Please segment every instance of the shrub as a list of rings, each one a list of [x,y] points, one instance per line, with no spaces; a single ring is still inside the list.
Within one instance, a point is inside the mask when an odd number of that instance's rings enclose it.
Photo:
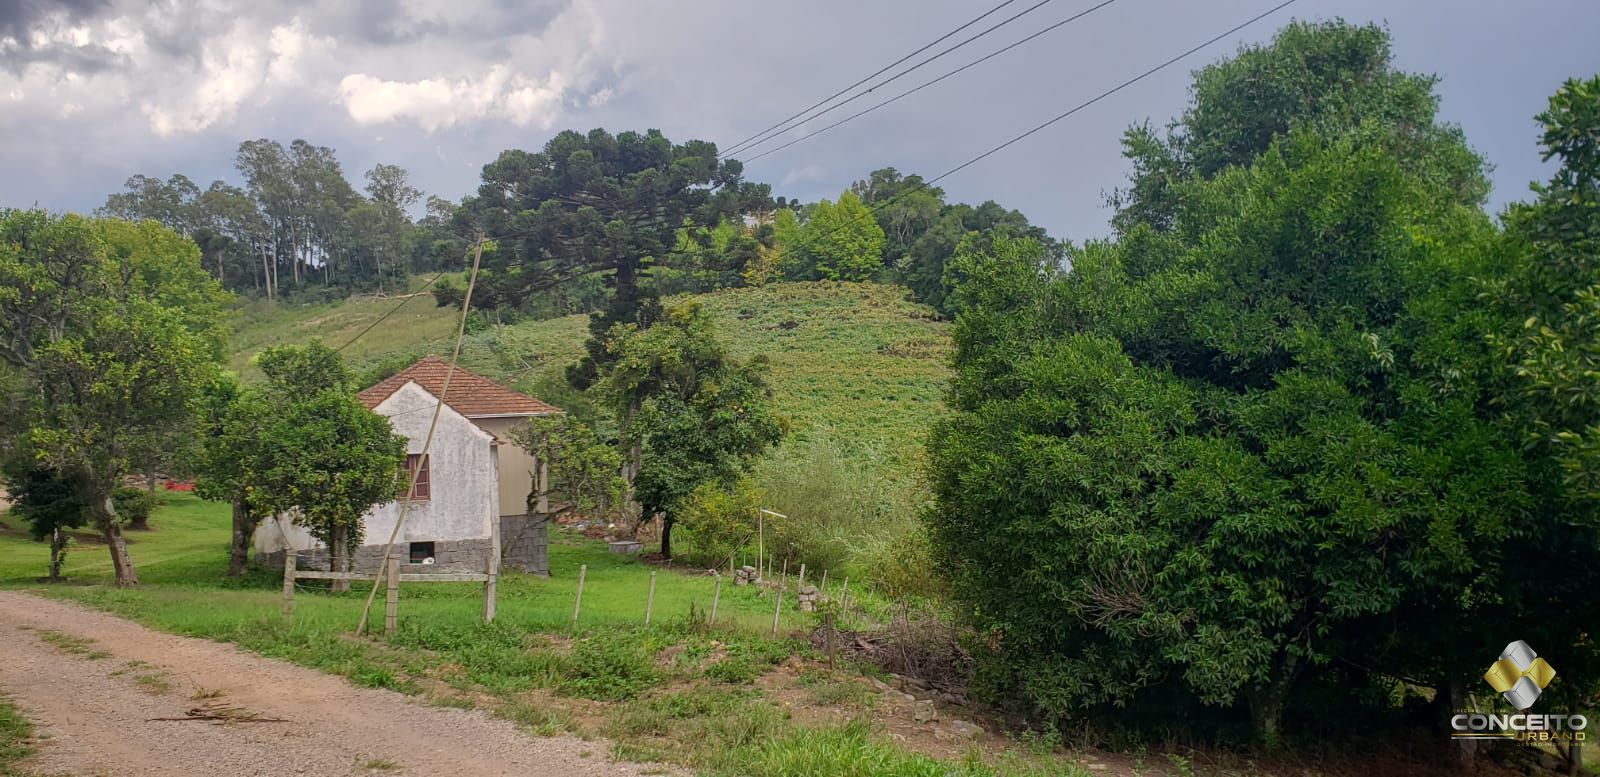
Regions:
[[[658,683],[661,678],[653,668],[649,653],[636,636],[619,630],[594,634],[576,642],[568,659],[568,673],[557,688],[564,694],[601,701],[614,701],[631,699]]]
[[[156,505],[157,499],[144,489],[132,487],[122,487],[115,490],[112,495],[113,506],[117,516],[131,528],[140,529],[148,529],[148,520]]]

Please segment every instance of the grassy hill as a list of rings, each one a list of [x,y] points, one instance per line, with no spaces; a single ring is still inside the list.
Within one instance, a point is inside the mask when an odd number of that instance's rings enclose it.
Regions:
[[[927,430],[942,413],[950,347],[948,326],[928,307],[911,302],[902,287],[865,283],[808,282],[726,290],[693,296],[717,317],[720,334],[738,356],[766,355],[772,365],[770,376],[778,408],[791,422],[791,437],[759,466],[753,476],[766,505],[795,517],[795,526],[777,529],[786,543],[831,566],[877,566],[890,560],[902,564],[915,556],[894,545],[911,524],[923,493],[915,476]],[[585,398],[565,385],[563,370],[581,356],[588,318],[578,316],[491,326],[466,338],[462,366],[582,415],[593,410]],[[338,348],[398,303],[398,299],[365,297],[327,304],[251,303],[238,310],[232,367],[251,378],[250,356],[269,345],[303,343],[317,337]],[[425,292],[344,350],[357,369],[396,369],[427,353],[447,354],[454,331],[454,310],[437,307]],[[872,562],[849,563],[864,554],[875,557]]]

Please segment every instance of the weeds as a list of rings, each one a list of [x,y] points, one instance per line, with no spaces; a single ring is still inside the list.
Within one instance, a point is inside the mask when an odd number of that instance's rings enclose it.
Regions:
[[[42,629],[35,632],[41,640],[63,652],[82,657],[88,660],[99,660],[109,657],[110,653],[96,648],[94,640],[67,634],[59,631]]]
[[[33,731],[32,724],[22,716],[16,708],[10,705],[4,697],[0,697],[0,777],[12,777],[21,775],[15,769],[16,763],[31,754],[33,750],[28,743]]]

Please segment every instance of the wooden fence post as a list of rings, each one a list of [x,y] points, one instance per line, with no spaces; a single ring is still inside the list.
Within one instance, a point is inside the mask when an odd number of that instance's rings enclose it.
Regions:
[[[826,587],[828,572],[825,568],[819,584],[819,591],[824,599],[826,597]]]
[[[397,558],[389,559],[386,572],[387,576],[385,614],[385,636],[392,636],[396,627],[399,587],[399,563]]]
[[[281,608],[282,615],[287,617],[292,615],[296,573],[296,554],[292,548],[286,547],[284,551],[284,577]]]
[[[720,588],[722,581],[722,577],[720,573],[714,571],[715,579],[713,601],[711,608],[709,619],[709,624],[714,625],[716,621],[720,594]]]
[[[826,641],[826,646],[828,663],[829,669],[834,669],[836,653],[835,644],[835,632],[833,620],[833,614],[831,610],[825,613],[825,626],[827,630]]]
[[[652,571],[649,576],[649,582],[644,623],[647,627],[650,623],[653,607],[653,598],[656,580],[656,572]]]
[[[491,554],[487,571],[487,578],[484,584],[484,608],[483,615],[485,623],[490,623],[494,620],[496,613],[497,585],[497,574],[498,560]]]
[[[572,617],[572,624],[575,629],[577,624],[581,605],[581,601],[586,573],[586,564],[580,565],[580,569],[577,584]]]
[[[497,579],[502,552],[500,530],[500,520],[492,506],[491,500],[489,512],[490,532],[490,544],[486,566],[487,578],[484,585],[484,604],[483,615],[485,623],[491,623],[496,615]]]
[[[780,586],[775,593],[775,606],[771,629],[771,635],[775,637],[778,629],[783,590]]]
[[[799,575],[797,585],[797,592],[804,587],[804,583],[806,571],[806,566],[803,562],[800,566]]]
[[[843,617],[848,618],[848,613],[847,609],[848,601],[848,586],[849,578],[846,576],[841,588],[841,597],[839,607],[839,611]]]

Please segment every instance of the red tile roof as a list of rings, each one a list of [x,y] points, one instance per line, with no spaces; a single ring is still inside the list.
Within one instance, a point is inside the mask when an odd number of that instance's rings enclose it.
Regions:
[[[457,366],[451,376],[445,403],[466,417],[552,414],[562,411],[542,401],[509,389]],[[414,381],[437,397],[445,390],[445,378],[450,369],[449,362],[436,356],[427,356],[401,371],[358,393],[357,397],[368,409],[374,409],[408,381]]]

